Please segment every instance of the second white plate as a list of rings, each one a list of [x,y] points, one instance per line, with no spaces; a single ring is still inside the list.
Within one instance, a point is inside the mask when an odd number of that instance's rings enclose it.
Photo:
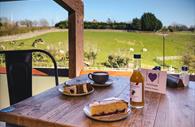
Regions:
[[[69,96],[84,96],[90,94],[94,92],[94,88],[92,86],[92,90],[87,93],[73,94],[68,93],[64,92],[64,90],[63,86],[62,86],[58,88],[58,92],[59,91],[63,94]]]
[[[130,108],[128,108],[128,111],[124,113],[119,113],[110,115],[100,116],[92,116],[90,113],[89,106],[87,106],[89,105],[85,106],[83,110],[86,115],[90,118],[96,120],[106,122],[111,122],[121,120],[127,118],[130,114]]]

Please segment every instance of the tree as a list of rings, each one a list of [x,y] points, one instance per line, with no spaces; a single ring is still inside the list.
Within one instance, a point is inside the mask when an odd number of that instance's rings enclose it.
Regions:
[[[178,24],[175,23],[169,26],[168,27],[169,31],[173,32],[176,31],[185,31],[189,30],[187,26],[186,25]]]
[[[168,30],[171,32],[174,32],[174,30],[173,26],[168,26]]]
[[[55,27],[57,27],[61,29],[65,29],[68,28],[68,21],[66,20],[62,21],[60,21],[60,22],[55,24]]]
[[[41,19],[39,22],[40,26],[44,27],[48,27],[49,25],[48,21],[45,19]]]
[[[170,30],[165,26],[163,26],[160,31],[163,33],[166,33]]]
[[[156,31],[162,28],[162,22],[158,19],[156,18],[154,14],[150,13],[144,13],[141,18],[141,26],[142,30],[147,31]]]
[[[7,20],[9,19],[5,17],[0,17],[0,21],[3,25],[3,23],[7,23],[11,21]]]
[[[37,26],[38,24],[38,23],[35,19],[32,23],[33,26]]]
[[[194,26],[190,26],[189,31],[194,32],[195,30],[195,24]]]
[[[110,23],[112,23],[112,21],[109,17],[107,20],[108,25]]]
[[[25,19],[26,20],[21,20],[20,23],[21,25],[25,25],[27,27],[32,27],[33,22],[31,20]]]
[[[133,30],[141,30],[141,23],[140,19],[136,18],[135,17],[132,21],[132,22],[131,26]]]
[[[157,19],[156,22],[155,31],[156,29],[156,31],[161,29],[162,27],[163,26],[161,21]]]

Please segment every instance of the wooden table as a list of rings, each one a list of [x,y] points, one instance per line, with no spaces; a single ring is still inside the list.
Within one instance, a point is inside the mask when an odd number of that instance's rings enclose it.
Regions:
[[[188,88],[174,89],[167,88],[167,95],[150,92],[145,92],[145,105],[144,109],[138,110],[132,108],[130,116],[126,119],[120,121],[114,122],[101,122],[92,120],[84,115],[83,108],[84,106],[96,100],[100,100],[106,98],[115,96],[123,98],[128,101],[129,99],[129,79],[124,77],[111,77],[114,81],[113,85],[108,87],[100,88],[96,87],[95,92],[90,95],[85,96],[81,97],[70,97],[62,95],[57,89],[57,87],[51,89],[36,96],[34,96],[14,105],[15,109],[14,111],[7,113],[0,111],[0,121],[3,121],[19,125],[34,127],[64,127],[68,126],[91,127],[121,127],[125,126],[136,127],[195,127],[195,84],[191,82]],[[79,82],[87,79],[87,76],[82,76],[74,79],[72,81]]]

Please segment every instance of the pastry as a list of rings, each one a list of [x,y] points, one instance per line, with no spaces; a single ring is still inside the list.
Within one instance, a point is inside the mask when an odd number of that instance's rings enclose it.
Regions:
[[[122,113],[126,113],[128,109],[128,102],[125,101],[121,99],[117,98],[108,98],[110,99],[106,99],[102,101],[96,101],[91,104],[89,104],[89,106],[90,112],[92,116],[101,116],[113,114]]]
[[[84,83],[86,84],[81,84],[67,85],[64,86],[64,93],[73,94],[82,94],[87,93],[92,90],[92,86],[91,88],[90,84]]]

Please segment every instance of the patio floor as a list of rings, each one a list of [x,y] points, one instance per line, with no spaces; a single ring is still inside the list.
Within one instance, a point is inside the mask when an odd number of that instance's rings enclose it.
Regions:
[[[35,95],[42,92],[55,86],[55,78],[51,76],[33,76],[32,79],[33,91],[33,95]],[[4,108],[8,106],[9,106],[9,99],[7,83],[7,79],[6,74],[0,74],[0,109]],[[64,82],[69,79],[66,77],[59,77],[59,83],[62,83]]]

